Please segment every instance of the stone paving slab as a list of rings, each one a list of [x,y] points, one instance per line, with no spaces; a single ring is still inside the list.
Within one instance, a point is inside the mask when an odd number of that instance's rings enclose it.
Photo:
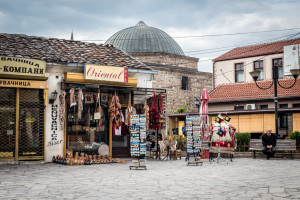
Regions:
[[[169,161],[147,161],[147,170],[129,170],[130,161],[126,164],[119,164],[115,163],[99,165],[69,166],[49,163],[45,164],[27,165],[0,165],[0,199],[73,199],[95,199],[99,200],[114,199],[139,199],[143,200],[150,199],[224,199],[254,200],[271,199],[300,199],[300,160],[273,159],[269,160],[262,159],[242,158],[235,158],[233,162],[210,163],[205,159],[202,166],[186,166],[185,160]]]

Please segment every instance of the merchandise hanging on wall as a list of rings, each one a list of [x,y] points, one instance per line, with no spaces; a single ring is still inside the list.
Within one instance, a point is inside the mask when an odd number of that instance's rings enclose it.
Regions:
[[[153,98],[152,105],[149,112],[149,128],[152,129],[159,129],[160,127],[160,121],[159,123],[160,116],[157,108],[156,101],[156,95],[157,94],[153,93]]]
[[[130,126],[130,115],[134,114],[133,113],[133,108],[131,104],[131,92],[129,95],[128,105],[127,108],[125,112],[125,124],[128,126]]]
[[[66,92],[62,92],[59,96],[59,104],[60,102],[59,114],[60,130],[64,130],[65,118],[65,102]]]
[[[75,92],[74,88],[71,88],[70,91],[70,107],[75,106],[77,105],[75,96]]]
[[[121,114],[122,110],[121,109],[121,105],[119,101],[119,98],[116,93],[113,95],[112,95],[109,101],[109,113],[110,119],[114,125],[118,128],[122,125],[122,119]]]
[[[81,88],[78,92],[78,120],[81,120],[82,116],[83,104],[82,106],[83,102],[83,95],[82,90]]]
[[[165,111],[163,107],[162,96],[160,93],[159,98],[159,121],[161,125],[162,126],[165,121]]]
[[[145,95],[144,111],[144,113],[146,117],[146,130],[150,129],[149,128],[149,107],[147,103],[147,92]]]

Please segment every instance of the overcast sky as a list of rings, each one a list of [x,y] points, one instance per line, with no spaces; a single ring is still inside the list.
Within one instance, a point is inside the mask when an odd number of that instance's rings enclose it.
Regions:
[[[26,34],[32,36],[41,36],[45,37],[69,39],[73,29],[75,40],[98,40],[94,43],[103,43],[116,32],[135,25],[140,21],[144,21],[148,25],[163,30],[176,40],[187,56],[197,57],[201,60],[198,65],[200,71],[212,72],[212,59],[237,46],[253,44],[291,38],[291,34],[300,33],[300,0],[248,0],[169,0],[112,0],[108,1],[100,0],[0,0],[0,33]],[[290,30],[259,33],[227,35],[219,36],[224,34],[258,32],[284,29],[295,29]],[[206,36],[208,35],[220,35],[218,36]]]

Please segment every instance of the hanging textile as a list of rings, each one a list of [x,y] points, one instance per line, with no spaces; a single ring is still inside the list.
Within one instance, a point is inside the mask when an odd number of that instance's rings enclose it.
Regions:
[[[115,95],[112,95],[109,101],[109,115],[110,119],[112,122],[116,127],[117,128],[122,125],[121,108],[121,104],[119,102],[119,97],[118,97],[115,92]]]
[[[100,90],[99,90],[96,96],[96,108],[97,106],[96,111],[94,114],[94,119],[96,119],[98,124],[99,129],[100,128],[102,124],[102,122],[103,110],[101,106],[100,95]]]
[[[162,96],[160,93],[159,98],[159,121],[161,124],[162,125],[164,123],[165,119],[165,111],[163,107]]]
[[[144,113],[146,116],[146,130],[150,129],[149,128],[149,107],[147,103],[147,94],[146,92],[145,97],[144,112]]]
[[[93,93],[90,92],[86,92],[85,95],[85,104],[89,104],[94,103]]]
[[[159,114],[156,104],[156,95],[154,92],[153,97],[152,105],[149,112],[149,125],[150,129],[155,129],[160,127],[159,118]]]
[[[82,90],[81,88],[78,92],[78,120],[81,120],[83,107],[82,102],[83,104],[83,95]]]
[[[131,105],[131,92],[129,95],[128,105],[127,108],[125,112],[125,124],[128,126],[130,126],[130,115],[134,114],[133,113],[133,107]]]
[[[59,114],[60,130],[64,130],[65,116],[65,100],[66,92],[62,92],[59,96],[59,104],[60,102]]]
[[[71,88],[70,91],[70,107],[75,106],[77,105],[75,96],[75,92],[74,88]]]

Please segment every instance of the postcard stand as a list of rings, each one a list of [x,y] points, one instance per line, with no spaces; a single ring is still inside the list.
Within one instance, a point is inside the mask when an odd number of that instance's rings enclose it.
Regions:
[[[131,149],[130,153],[132,158],[136,158],[136,159],[132,161],[131,165],[129,167],[131,171],[132,168],[137,169],[147,169],[145,164],[146,146],[146,115],[142,114],[140,115],[130,115],[130,139]]]
[[[187,166],[192,165],[202,165],[203,163],[201,160],[200,154],[201,152],[201,134],[200,117],[199,115],[195,115],[189,116],[189,114],[186,118],[186,123],[187,143]]]

